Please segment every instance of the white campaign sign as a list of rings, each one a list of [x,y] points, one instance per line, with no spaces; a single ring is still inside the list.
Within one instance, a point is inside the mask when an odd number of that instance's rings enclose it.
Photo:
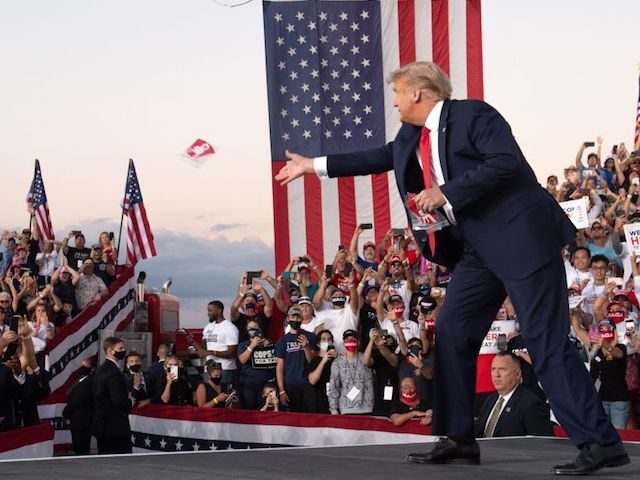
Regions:
[[[635,254],[636,256],[640,256],[640,223],[632,223],[630,224],[626,224],[623,226],[625,235],[626,242],[632,254]]]
[[[497,343],[498,335],[503,334],[507,335],[515,331],[515,320],[495,320],[493,323],[483,342],[479,354],[498,354]]]
[[[559,203],[576,228],[580,229],[589,227],[589,221],[587,213],[587,207],[588,197],[582,197],[581,199],[562,202]]]

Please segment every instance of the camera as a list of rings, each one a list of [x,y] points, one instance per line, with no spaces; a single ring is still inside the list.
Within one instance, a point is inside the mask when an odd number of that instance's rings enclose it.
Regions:
[[[408,354],[416,356],[416,357],[420,355],[422,350],[420,346],[416,345],[411,345],[408,349]]]

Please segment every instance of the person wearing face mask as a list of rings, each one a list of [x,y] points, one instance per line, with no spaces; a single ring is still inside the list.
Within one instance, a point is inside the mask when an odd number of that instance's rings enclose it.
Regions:
[[[258,322],[260,327],[263,331],[267,331],[269,321],[272,316],[274,303],[273,300],[262,286],[257,278],[253,279],[252,284],[247,283],[247,274],[245,273],[241,278],[237,296],[231,306],[230,319],[236,326],[240,333],[239,341],[244,341],[248,339],[246,331],[246,325],[249,320],[254,320]],[[264,277],[268,277],[264,271],[260,274]]]
[[[343,334],[343,342],[346,353],[334,360],[332,364],[328,396],[331,414],[346,414],[367,415],[372,413],[374,404],[374,390],[372,366],[374,362],[370,359],[368,365],[364,363],[364,355],[358,351],[358,333],[354,330],[346,330]]]
[[[78,380],[69,393],[67,403],[63,409],[62,416],[64,423],[70,428],[72,441],[73,450],[76,455],[90,455],[91,428],[94,412],[94,405],[92,393],[93,387],[93,366],[90,360],[84,360],[78,371],[79,376]]]
[[[630,408],[628,391],[625,379],[627,350],[625,346],[617,342],[615,326],[611,320],[605,319],[598,323],[598,334],[592,348],[595,352],[592,357],[590,373],[598,391],[598,396],[613,426],[617,429],[622,429],[626,428]]]
[[[374,377],[374,404],[373,415],[378,416],[388,416],[392,400],[398,399],[398,376],[397,372],[398,358],[395,352],[398,346],[396,338],[378,329],[371,329],[369,332],[369,342],[363,354],[363,360],[366,365],[372,366]]]
[[[171,356],[166,359],[165,363],[166,375],[164,381],[156,391],[154,403],[182,406],[188,406],[193,405],[193,395],[191,387],[188,381],[184,367],[181,361],[176,356]]]
[[[244,409],[257,410],[263,400],[262,393],[264,385],[275,380],[275,347],[270,340],[265,337],[257,322],[250,320],[247,324],[247,333],[250,339],[239,343],[238,348],[238,360],[241,365],[241,369],[239,381],[241,401]]]
[[[314,386],[316,392],[317,402],[317,412],[326,414],[330,413],[328,398],[328,394],[331,371],[331,366],[334,359],[337,358],[337,352],[334,346],[334,341],[333,336],[329,330],[323,330],[317,335],[319,351],[319,355],[314,358],[310,365],[310,372],[308,376],[309,383]]]
[[[358,294],[353,282],[353,276],[349,275],[350,283],[348,284],[350,298],[347,306],[347,297],[342,290],[337,289],[333,292],[331,297],[332,309],[319,312],[317,316],[318,320],[318,325],[315,332],[318,332],[324,329],[330,330],[335,340],[335,347],[339,354],[345,353],[346,351],[342,343],[343,333],[348,330],[357,330],[359,321],[358,317],[360,302]],[[323,275],[322,282],[317,295],[322,295],[328,284],[327,277]]]
[[[420,425],[430,425],[433,413],[428,402],[419,398],[417,392],[415,381],[413,377],[403,377],[400,383],[400,394],[398,399],[393,401],[390,410],[389,415],[390,419],[395,426],[400,426],[413,419],[419,420]]]
[[[202,340],[202,346],[196,346],[199,357],[208,360],[212,360],[222,365],[223,371],[223,383],[228,384],[235,384],[237,377],[236,355],[239,338],[239,330],[231,321],[224,318],[224,306],[221,301],[216,300],[211,302],[207,305],[207,314],[209,322],[203,329]]]
[[[134,351],[130,351],[125,358],[125,366],[123,372],[128,393],[135,400],[135,404],[138,408],[142,408],[151,403],[151,397],[154,390],[150,376],[145,372],[142,371],[142,360],[140,354]]]
[[[221,365],[214,361],[208,361],[206,367],[208,377],[206,382],[199,385],[196,391],[196,403],[199,408],[224,408],[228,395],[226,392],[226,387],[222,382],[222,376],[223,370]]]
[[[302,313],[300,307],[294,306],[289,309],[287,316],[289,331],[278,340],[275,347],[275,355],[277,359],[276,368],[276,377],[278,388],[278,396],[281,406],[288,407],[289,411],[315,413],[316,409],[316,400],[315,389],[309,384],[308,377],[310,363],[316,355],[316,338],[314,334],[301,329]]]
[[[387,282],[382,283],[382,292],[378,297],[376,306],[380,328],[386,331],[391,335],[399,342],[396,325],[403,332],[405,338],[419,337],[419,327],[418,323],[407,319],[405,316],[406,307],[402,296],[394,294],[387,297],[389,289]],[[386,297],[387,303],[385,310],[384,303]]]
[[[122,368],[126,354],[124,341],[117,337],[109,337],[103,341],[103,349],[106,359],[96,370],[93,379],[93,397],[95,409],[92,425],[92,434],[97,438],[98,454],[120,454],[131,453],[132,449],[131,440],[131,431],[129,421],[129,413],[133,405],[133,400],[128,394],[124,378],[122,374]]]
[[[434,376],[433,359],[427,356],[429,345],[426,339],[426,332],[421,331],[422,337],[410,337],[408,341],[398,324],[394,324],[395,330],[398,340],[399,348],[397,370],[398,378],[411,377],[415,380],[418,396],[422,400],[431,401],[431,382]]]

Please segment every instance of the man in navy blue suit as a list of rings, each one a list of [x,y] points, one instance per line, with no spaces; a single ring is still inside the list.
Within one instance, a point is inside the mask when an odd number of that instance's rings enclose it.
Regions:
[[[617,433],[605,415],[588,374],[568,340],[569,314],[566,285],[561,249],[575,237],[575,229],[555,200],[541,187],[519,148],[506,121],[496,110],[484,102],[451,100],[451,83],[439,66],[429,62],[416,62],[405,66],[390,75],[389,81],[394,84],[395,104],[403,124],[393,142],[373,150],[311,159],[286,151],[289,160],[275,178],[285,184],[305,174],[315,173],[322,178],[372,174],[394,170],[400,194],[405,204],[410,193],[416,194],[415,203],[422,212],[439,212],[451,224],[433,235],[414,228],[414,236],[428,259],[455,269],[436,327],[437,344],[435,364],[445,374],[435,375],[432,432],[442,437],[430,452],[410,454],[407,461],[418,463],[480,463],[479,447],[474,437],[473,404],[477,356],[482,342],[506,295],[510,296],[518,315],[522,333],[535,368],[556,416],[580,452],[575,461],[553,467],[552,472],[558,474],[586,474],[605,467],[628,464],[629,459]]]

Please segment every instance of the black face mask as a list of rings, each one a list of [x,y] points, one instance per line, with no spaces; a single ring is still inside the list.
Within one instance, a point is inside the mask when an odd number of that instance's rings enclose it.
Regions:
[[[114,354],[115,359],[120,360],[124,360],[127,352],[124,350],[122,351],[115,351]]]
[[[255,311],[256,305],[255,303],[247,303],[244,308],[246,309],[244,310],[251,310]]]
[[[134,373],[138,373],[142,370],[141,369],[142,366],[138,364],[139,365],[131,365],[129,368],[130,372]]]
[[[216,385],[219,385],[221,382],[221,377],[210,377],[211,382]]]
[[[301,321],[295,321],[289,320],[288,323],[291,329],[296,330],[294,331],[299,331],[299,330],[301,326]]]
[[[92,373],[93,369],[91,367],[81,366],[78,370],[80,377],[84,377],[87,376]]]

